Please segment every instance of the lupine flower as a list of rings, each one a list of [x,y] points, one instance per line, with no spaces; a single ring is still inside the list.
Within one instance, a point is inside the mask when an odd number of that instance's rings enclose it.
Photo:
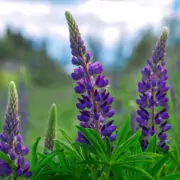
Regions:
[[[31,175],[31,171],[30,173],[29,168],[30,165],[28,161],[27,163],[24,156],[28,154],[29,151],[28,148],[23,145],[23,140],[19,130],[19,124],[20,122],[18,114],[18,97],[16,89],[14,82],[10,82],[9,87],[9,97],[6,114],[5,116],[5,120],[2,133],[0,136],[0,151],[1,151],[8,155],[11,160],[15,163],[17,168],[15,174],[13,175],[18,176],[23,176],[28,179]],[[1,166],[0,176],[8,176],[12,174],[13,173],[11,168],[6,163],[1,160],[0,161],[0,168]]]
[[[111,105],[113,101],[113,97],[111,97],[109,92],[107,92],[107,88],[109,81],[105,76],[101,75],[103,71],[102,65],[98,62],[91,63],[90,61],[92,58],[92,54],[87,50],[78,28],[78,27],[70,12],[66,12],[65,14],[67,21],[69,29],[70,35],[70,44],[72,56],[72,64],[78,66],[71,75],[73,80],[75,80],[76,84],[74,88],[75,92],[80,95],[77,102],[76,106],[79,110],[80,114],[77,117],[80,122],[80,126],[87,128],[91,128],[97,130],[103,138],[108,137],[112,141],[116,139],[116,135],[112,133],[115,131],[116,127],[113,123],[113,120],[105,124],[104,122],[106,118],[110,118],[114,116],[115,112],[114,110],[111,110]],[[78,131],[78,136],[76,140],[78,142],[88,143],[84,136]]]
[[[136,120],[139,125],[139,128],[142,128],[142,138],[141,145],[143,150],[145,150],[149,142],[148,137],[153,135],[156,133],[159,139],[158,146],[164,149],[164,150],[168,150],[167,141],[168,143],[166,131],[167,131],[172,127],[168,122],[169,115],[168,112],[168,99],[166,94],[168,90],[168,87],[166,82],[168,78],[167,71],[165,64],[165,55],[166,45],[168,34],[168,30],[165,28],[156,44],[154,49],[152,52],[151,57],[147,60],[147,64],[142,70],[142,80],[138,84],[138,90],[140,94],[140,98],[136,101],[139,106],[139,110],[137,110],[137,115]]]
[[[20,126],[22,134],[25,140],[28,126],[28,101],[27,92],[26,85],[23,79],[21,79],[18,85],[19,85],[18,88],[19,105],[19,114],[21,121]]]
[[[57,108],[55,104],[53,104],[50,110],[49,119],[48,129],[47,130],[44,143],[44,154],[46,154],[51,151],[53,151],[53,140],[55,139],[56,135],[57,118]]]

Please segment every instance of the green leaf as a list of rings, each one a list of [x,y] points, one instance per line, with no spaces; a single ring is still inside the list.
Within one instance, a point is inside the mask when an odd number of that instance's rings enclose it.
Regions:
[[[39,168],[41,168],[46,165],[48,164],[48,162],[52,160],[57,154],[58,152],[59,154],[60,150],[56,150],[54,151],[51,153],[50,153],[43,158],[39,164]]]
[[[41,174],[41,170],[50,164],[52,160],[57,154],[58,152],[59,154],[60,150],[56,150],[54,151],[51,153],[50,153],[47,155],[39,162],[38,167],[35,173],[34,172],[34,177],[36,177],[40,172]]]
[[[77,126],[77,127],[79,130],[90,143],[96,150],[96,151],[98,154],[98,155],[101,159],[101,160],[106,162],[107,164],[109,160],[108,161],[108,157],[106,153],[104,144],[103,143],[102,138],[100,141],[101,136],[100,138],[100,135],[97,133],[93,131],[96,131],[88,128],[85,129],[80,126]]]
[[[154,156],[155,157],[161,156],[160,155],[153,153],[144,153],[146,152],[138,154],[137,154],[124,157],[121,158],[116,162],[112,164],[117,164],[117,163],[121,164],[126,163],[143,162],[150,162],[154,160]]]
[[[142,149],[141,145],[139,141],[137,141],[134,147],[133,152],[134,154],[138,154],[142,153]]]
[[[107,155],[109,155],[110,158],[111,154],[111,144],[109,138],[106,137],[105,140],[106,149]]]
[[[31,152],[32,157],[31,161],[30,165],[31,163],[31,169],[32,171],[36,168],[38,159],[37,156],[37,149],[39,142],[41,138],[42,137],[38,137],[35,143],[33,144]]]
[[[160,180],[178,180],[180,177],[180,172],[175,172],[177,173],[173,173],[159,179]]]
[[[75,153],[75,150],[71,147],[72,146],[67,143],[63,141],[58,140],[54,140],[54,143],[56,148],[61,147],[62,147],[68,151],[71,152]]]
[[[121,144],[127,139],[129,131],[130,124],[131,118],[129,115],[128,118],[125,122],[123,126],[122,130],[119,131],[117,138],[117,147]]]
[[[88,144],[77,142],[75,142],[75,145],[80,147],[81,148],[85,151],[88,152],[88,151],[94,154],[95,154],[95,150],[96,152],[95,148]]]
[[[153,166],[149,172],[152,176],[156,176],[157,174],[160,170],[164,164],[169,158],[169,155],[167,155],[157,160],[156,161]]]
[[[63,136],[68,142],[70,144],[74,143],[73,142],[73,141],[69,135],[62,129],[60,128],[59,130]]]
[[[1,151],[0,152],[0,159],[6,163],[14,170],[16,170],[16,166],[13,161],[9,158],[10,157]]]
[[[155,153],[156,152],[157,140],[156,134],[152,136],[149,143],[147,148],[145,152],[154,152]]]
[[[104,152],[105,152],[106,149],[103,141],[100,135],[97,131],[93,129],[87,128],[87,130],[89,133],[89,135],[93,135],[94,137],[92,138],[94,138],[98,141]]]
[[[121,165],[121,167],[123,167],[125,169],[129,170],[133,172],[138,172],[142,174],[147,178],[151,180],[155,180],[149,173],[142,169],[138,167],[124,164],[125,165]]]
[[[127,180],[126,175],[124,169],[120,166],[112,166],[111,170],[113,174],[113,175],[115,178],[113,179],[118,180]]]
[[[145,152],[154,152],[155,154],[157,147],[156,149],[157,146],[156,142],[157,144],[157,138],[155,133],[151,138],[149,143]],[[148,171],[149,165],[149,163],[145,163],[143,166],[144,170]]]
[[[85,165],[90,164],[97,164],[95,165],[101,164],[105,164],[103,162],[99,162],[95,160],[83,160],[76,163],[81,164],[87,164]]]
[[[111,160],[114,161],[118,159],[121,154],[125,151],[126,151],[135,144],[136,144],[141,135],[141,130],[139,130],[134,134],[127,140],[122,144],[121,144],[117,147],[116,148],[113,152],[112,155]]]
[[[69,150],[70,150],[74,153],[81,159],[82,157],[81,153],[79,151],[79,147],[77,147],[76,143],[72,140],[70,136],[62,129],[60,129],[60,131],[65,139],[67,140],[67,142],[63,142],[61,141],[60,143]],[[59,141],[55,141],[56,143]]]

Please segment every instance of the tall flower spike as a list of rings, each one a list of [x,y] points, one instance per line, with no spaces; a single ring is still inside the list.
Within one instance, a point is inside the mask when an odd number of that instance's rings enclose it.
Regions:
[[[56,104],[53,104],[51,107],[49,115],[49,122],[48,127],[45,138],[44,145],[44,154],[47,154],[48,152],[53,150],[53,140],[55,139],[56,135],[57,118],[57,109]]]
[[[142,70],[142,80],[138,84],[138,90],[140,94],[140,98],[136,100],[139,106],[139,110],[137,110],[137,115],[136,120],[139,125],[139,128],[142,128],[142,138],[141,145],[143,150],[145,150],[149,142],[148,137],[156,133],[159,139],[158,146],[164,149],[164,150],[168,150],[167,141],[168,143],[166,131],[170,129],[171,125],[168,122],[169,115],[168,112],[168,100],[167,95],[168,87],[166,83],[167,79],[168,79],[167,70],[165,66],[165,56],[166,46],[168,34],[168,30],[169,29],[165,28],[155,46],[154,50],[152,52],[151,57],[147,60],[147,64]]]
[[[67,20],[70,36],[70,44],[72,55],[72,64],[78,66],[71,75],[73,80],[76,82],[76,87],[75,85],[74,91],[80,95],[77,102],[76,106],[79,110],[80,114],[77,117],[80,122],[80,125],[85,128],[90,128],[94,129],[98,131],[102,138],[108,137],[111,141],[115,140],[116,136],[113,132],[116,128],[112,120],[106,124],[104,122],[106,118],[110,118],[114,116],[115,112],[114,110],[111,110],[111,105],[113,101],[113,97],[111,97],[109,92],[107,92],[108,80],[100,74],[103,72],[103,68],[101,64],[97,62],[93,63],[89,62],[92,58],[92,54],[86,50],[86,47],[80,33],[77,25],[70,12],[66,11],[65,15]],[[76,140],[78,142],[88,143],[88,142],[79,131],[78,136]]]
[[[2,134],[0,136],[0,151],[1,151],[8,155],[12,161],[16,164],[17,169],[15,173],[16,176],[23,176],[27,178],[31,177],[31,173],[29,170],[29,162],[26,162],[24,156],[29,152],[28,148],[23,145],[23,142],[22,137],[19,130],[19,124],[20,122],[18,112],[18,97],[16,89],[14,82],[10,82],[9,87],[9,96],[7,108],[3,130]],[[4,164],[3,172],[1,171],[0,175],[4,177],[4,176],[8,176],[12,174],[13,173],[11,169],[6,163],[1,160],[0,159],[0,164]]]

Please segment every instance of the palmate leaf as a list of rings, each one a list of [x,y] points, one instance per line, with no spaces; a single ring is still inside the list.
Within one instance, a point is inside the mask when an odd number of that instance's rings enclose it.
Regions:
[[[77,126],[77,127],[79,130],[89,142],[91,146],[92,145],[96,150],[97,154],[99,157],[103,162],[108,164],[109,162],[109,158],[107,154],[106,155],[106,150],[105,145],[102,139],[98,133],[98,132],[95,131],[95,130],[88,128],[85,129],[80,126]]]
[[[106,151],[106,148],[104,143],[101,137],[97,131],[93,129],[89,128],[87,128],[88,133],[93,136],[92,137],[92,138],[96,138],[103,150],[104,151]]]
[[[162,156],[154,153],[147,153],[143,152],[143,153],[132,155],[120,158],[117,162],[112,163],[113,165],[116,164],[130,163],[141,162],[139,163],[147,162],[151,162],[155,160],[154,158],[157,157]]]
[[[115,177],[118,177],[115,179],[119,179],[126,180],[127,178],[125,171],[128,172],[138,173],[142,174],[145,178],[151,180],[155,180],[151,175],[142,168],[140,168],[136,166],[128,164],[120,164],[122,165],[116,164],[118,165],[114,164],[116,165],[111,166],[112,171]],[[138,178],[137,180],[139,180]]]
[[[148,172],[154,177],[157,176],[158,172],[160,171],[164,164],[169,158],[169,155],[165,155],[165,156],[156,160],[151,168]]]
[[[169,174],[164,177],[157,179],[160,180],[179,180],[180,178],[180,172],[176,172],[176,173]]]
[[[135,144],[136,144],[139,139],[141,135],[141,130],[139,130],[128,139],[123,143],[118,145],[118,147],[117,145],[113,151],[111,158],[112,163],[113,161],[117,161],[120,157],[120,156],[123,152],[127,152],[129,148],[130,148]]]
[[[85,153],[87,154],[87,152],[92,152],[90,153],[96,154],[96,152],[95,148],[88,144],[77,142],[74,144],[78,146],[80,147],[81,147],[81,148],[84,152]]]
[[[140,173],[145,177],[147,178],[145,179],[154,180],[155,180],[150,174],[143,169],[132,165],[127,164],[123,164],[119,165],[120,164],[115,164],[111,166],[112,169],[116,167],[117,168],[121,170],[124,169],[122,170],[127,170],[128,173],[128,171],[132,172],[136,172]]]
[[[39,178],[38,175],[39,177],[45,167],[49,166],[52,162],[54,157],[61,151],[57,150],[56,150],[50,153],[45,156],[43,156],[45,157],[40,160],[42,161],[39,161],[38,166],[36,170],[33,175],[34,178]]]
[[[114,166],[118,166],[122,168],[124,165],[133,166],[139,169],[143,169],[146,172],[143,167],[139,166],[140,165],[144,163],[145,162],[151,163],[154,162],[154,158],[158,156],[160,156],[154,153],[144,153],[146,152],[138,154],[137,154],[124,157],[123,157],[119,160],[117,161],[119,162],[115,162],[112,164],[112,168],[114,168]],[[128,175],[128,177],[132,177],[129,179],[136,179],[141,180],[144,175],[142,172],[137,171],[133,171],[131,172],[127,171]]]
[[[61,166],[62,167],[68,169],[69,168],[68,159],[66,156],[65,152],[64,154],[65,149],[66,149],[66,146],[65,147],[63,146],[64,149],[65,148],[64,150],[63,148],[62,150],[60,153],[57,153],[57,158],[58,162]],[[69,158],[71,158],[72,155],[75,154],[73,150],[72,149],[68,147],[67,149],[68,149],[67,153]],[[60,149],[62,148],[60,148],[61,144],[60,142],[55,140],[55,147],[56,149]]]
[[[76,154],[76,156],[80,159],[82,159],[82,155],[80,151],[80,146],[77,146],[76,142],[74,142],[71,138],[63,129],[59,129],[61,133],[66,140],[68,142],[58,141],[54,141],[56,145],[57,144],[58,144],[62,146],[67,149],[67,150],[73,152],[71,153]]]
[[[150,174],[143,169],[135,166],[127,165],[126,164],[121,166],[122,168],[123,166],[123,168],[133,172],[138,172],[145,176],[147,178],[145,179],[155,180]]]
[[[54,140],[55,147],[56,149],[63,148],[63,149],[69,151],[67,152],[75,153],[75,151],[69,143],[62,141],[58,140]]]

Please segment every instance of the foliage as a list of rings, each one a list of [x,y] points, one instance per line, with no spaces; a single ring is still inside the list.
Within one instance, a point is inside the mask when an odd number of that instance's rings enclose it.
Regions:
[[[15,30],[10,27],[7,27],[4,37],[0,38],[0,56],[1,72],[3,68],[4,70],[5,68],[5,73],[9,73],[9,72],[13,71],[12,73],[18,74],[21,66],[25,66],[30,77],[32,79],[32,83],[36,85],[43,86],[52,86],[59,81],[63,81],[65,85],[66,84],[70,81],[69,80],[67,76],[56,62],[47,54],[46,41],[43,41],[39,46],[36,41],[35,41],[30,38],[25,38],[23,34],[19,31]],[[8,69],[5,67],[7,63],[9,63],[13,66],[17,67],[16,71],[15,73],[10,66]],[[3,80],[1,81],[7,81],[5,80],[7,79]],[[12,79],[10,80],[14,80],[16,79]],[[3,77],[0,78],[3,79]]]
[[[141,141],[142,133],[140,129],[133,133],[130,127],[130,118],[123,119],[120,126],[115,130],[116,138],[112,143],[109,138],[98,132],[93,126],[85,127],[77,125],[75,130],[79,131],[88,143],[80,142],[75,141],[70,132],[67,132],[61,128],[59,130],[59,136],[62,138],[55,137],[55,124],[57,120],[58,109],[55,104],[53,104],[49,116],[49,126],[46,134],[48,137],[52,136],[51,143],[53,142],[53,147],[48,152],[44,153],[40,147],[41,137],[38,137],[31,148],[30,163],[30,172],[32,172],[31,179],[35,180],[48,179],[59,179],[72,180],[76,179],[99,180],[115,180],[119,179],[126,180],[148,180],[146,179],[155,180],[176,180],[180,179],[180,148],[176,140],[172,139],[169,147],[169,151],[166,151],[160,147],[157,148],[157,141],[158,143],[157,135],[155,134],[149,138],[149,142],[145,150],[142,150]],[[69,39],[72,41],[74,40],[82,48],[75,49],[74,54],[78,51],[83,55],[82,50],[84,47],[75,21],[70,13],[66,12],[67,19],[69,20],[70,31],[73,37],[75,32],[80,37]],[[22,179],[14,175],[19,167],[16,162],[14,163],[8,153],[4,153],[3,144],[0,145],[0,162],[3,168],[2,162],[8,164],[9,168],[11,168],[14,173],[10,179]],[[168,94],[169,99],[168,103],[171,122],[172,126],[179,124],[175,121],[177,116],[174,112],[174,104],[172,100],[172,95]],[[16,109],[18,100],[17,98],[10,98],[9,102],[11,109]],[[78,62],[88,60],[84,55],[82,57],[74,58],[74,61]],[[33,97],[37,99],[36,103],[38,104],[36,112],[38,112],[41,108],[38,103],[37,97]],[[63,123],[69,119],[62,115]],[[128,94],[126,91],[122,94],[126,94],[125,100],[128,101]],[[68,123],[68,130],[75,125]],[[74,78],[76,79],[79,74],[75,71]],[[10,83],[13,84],[13,92],[16,92],[15,86],[13,82]],[[67,114],[70,115],[71,108],[69,107]],[[5,120],[6,125],[11,131],[11,128]],[[173,136],[174,131],[167,134]],[[9,97],[14,97],[11,92]],[[95,65],[93,70],[97,70]],[[133,106],[133,111],[137,107]],[[98,63],[98,72],[100,67]],[[97,83],[99,86],[103,83]],[[63,107],[59,108],[61,112]],[[72,99],[70,96],[69,103]],[[176,129],[176,127],[172,127],[172,129]],[[3,136],[0,136],[4,141]],[[47,93],[44,97],[49,95]],[[67,92],[65,89],[65,95]]]

